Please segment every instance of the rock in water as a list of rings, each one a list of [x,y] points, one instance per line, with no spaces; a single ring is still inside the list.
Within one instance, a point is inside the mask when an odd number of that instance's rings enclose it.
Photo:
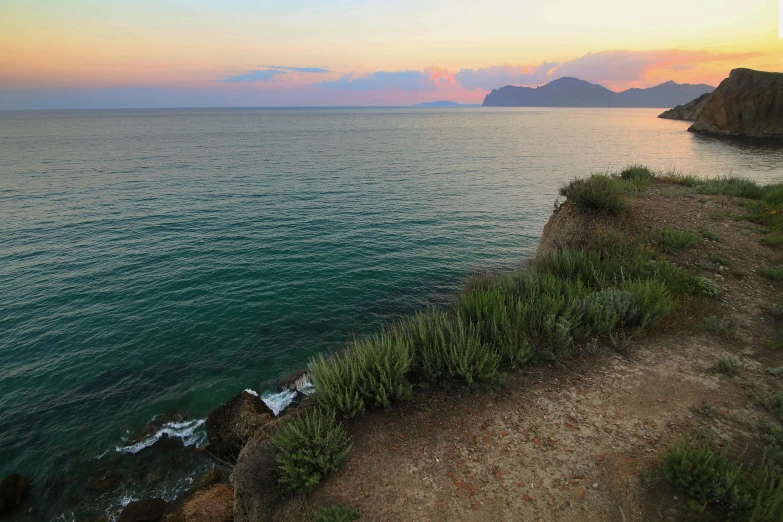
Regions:
[[[693,132],[781,139],[783,135],[783,73],[764,72],[747,69],[734,69],[712,94],[699,113],[697,121],[688,129]]]
[[[309,377],[306,369],[300,369],[292,372],[280,378],[277,382],[276,387],[278,392],[288,389],[292,391],[300,391],[303,386],[307,383],[309,383]]]
[[[705,93],[694,100],[683,105],[678,105],[672,109],[666,111],[659,115],[658,118],[689,121],[696,121],[700,112],[710,97],[712,93]]]
[[[233,514],[234,498],[233,492],[226,484],[219,484],[200,491],[178,503],[164,518],[164,522],[231,522],[235,519]]]
[[[168,504],[166,501],[160,498],[149,499],[130,502],[122,511],[116,522],[155,522],[161,519],[165,511]]]
[[[14,508],[20,504],[26,492],[29,482],[27,478],[15,473],[4,478],[0,483],[0,513],[3,513]]]
[[[210,412],[207,417],[206,426],[210,452],[221,457],[233,457],[237,455],[246,442],[256,433],[274,425],[275,417],[273,413],[259,397],[244,391],[223,405]]]

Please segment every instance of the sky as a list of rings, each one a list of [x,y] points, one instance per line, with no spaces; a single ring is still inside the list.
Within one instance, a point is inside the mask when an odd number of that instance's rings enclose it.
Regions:
[[[573,76],[617,90],[651,86],[668,81],[717,85],[736,66],[783,72],[783,44],[779,0],[407,0],[374,1],[346,0],[102,0],[0,0],[0,109],[275,106],[406,105],[443,99],[478,104],[491,89],[509,85],[539,86],[560,77]]]

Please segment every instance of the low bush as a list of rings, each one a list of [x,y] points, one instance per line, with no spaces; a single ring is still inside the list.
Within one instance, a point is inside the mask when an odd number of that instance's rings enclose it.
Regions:
[[[392,401],[409,399],[412,391],[411,385],[406,378],[413,360],[413,351],[407,339],[384,334],[365,340],[354,340],[344,352],[328,357],[319,354],[310,362],[310,373],[316,392],[316,396],[321,404],[337,411],[347,417],[353,417],[364,412],[368,406],[376,406],[390,409]]]
[[[723,316],[711,315],[705,319],[705,328],[710,332],[718,335],[731,336],[737,331],[738,326],[735,320],[729,316]]]
[[[320,508],[314,512],[314,522],[352,522],[360,517],[360,514],[358,510],[350,506],[346,506],[329,505]]]
[[[628,211],[628,206],[620,197],[622,191],[619,181],[615,177],[604,174],[595,174],[587,178],[574,180],[560,189],[560,194],[573,201],[579,211],[618,216]]]
[[[746,509],[750,502],[750,495],[740,487],[741,478],[739,470],[729,462],[728,458],[723,455],[714,453],[707,444],[699,447],[694,447],[687,442],[671,448],[664,459],[663,467],[665,476],[671,485],[682,490],[697,502],[694,506],[702,511],[710,504],[721,505],[731,511],[737,512]]]
[[[698,235],[692,232],[686,231],[682,231],[667,227],[661,231],[656,240],[656,244],[665,252],[669,254],[675,254],[687,248],[695,245],[700,242]]]
[[[730,377],[734,377],[738,375],[740,371],[741,366],[738,360],[731,358],[727,358],[723,359],[719,359],[716,363],[716,369],[718,372]]]
[[[759,522],[779,521],[783,519],[783,477],[780,470],[765,455],[756,469],[752,469],[711,450],[707,443],[697,448],[686,442],[672,447],[665,456],[663,465],[664,475],[672,486],[682,490],[691,497],[690,508],[702,513],[711,507],[723,513],[723,518]]]
[[[632,165],[627,167],[620,172],[619,177],[623,180],[631,182],[640,187],[646,187],[654,180],[656,176],[654,172],[646,166],[638,165]]]
[[[779,281],[783,280],[783,267],[776,267],[778,268],[770,267],[764,267],[759,270],[759,274],[763,277],[773,281]]]
[[[293,492],[310,492],[326,474],[339,470],[343,466],[352,447],[350,439],[341,424],[337,423],[334,412],[327,412],[321,409],[312,409],[302,415],[280,426],[269,442],[275,451],[279,472],[279,484],[285,490]]]
[[[697,276],[694,280],[695,286],[693,294],[698,296],[712,298],[718,297],[720,291],[719,287],[715,281],[705,276]]]
[[[750,199],[762,199],[765,190],[754,181],[744,178],[731,176],[729,177],[720,177],[700,180],[695,186],[698,192],[708,194],[716,194],[720,195],[733,196]]]

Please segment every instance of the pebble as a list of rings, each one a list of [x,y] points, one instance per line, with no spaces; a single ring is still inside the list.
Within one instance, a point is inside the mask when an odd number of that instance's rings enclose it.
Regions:
[[[598,483],[593,483],[592,486],[594,489],[598,489],[599,485]]]

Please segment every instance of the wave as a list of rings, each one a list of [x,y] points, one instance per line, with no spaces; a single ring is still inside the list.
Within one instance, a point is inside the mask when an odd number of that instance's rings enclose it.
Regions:
[[[200,419],[180,422],[169,422],[163,425],[163,427],[151,436],[133,444],[125,446],[118,446],[114,449],[120,453],[135,454],[144,449],[153,445],[165,435],[171,438],[179,438],[185,446],[200,445],[206,440],[206,434],[198,429],[205,424],[205,419]]]

